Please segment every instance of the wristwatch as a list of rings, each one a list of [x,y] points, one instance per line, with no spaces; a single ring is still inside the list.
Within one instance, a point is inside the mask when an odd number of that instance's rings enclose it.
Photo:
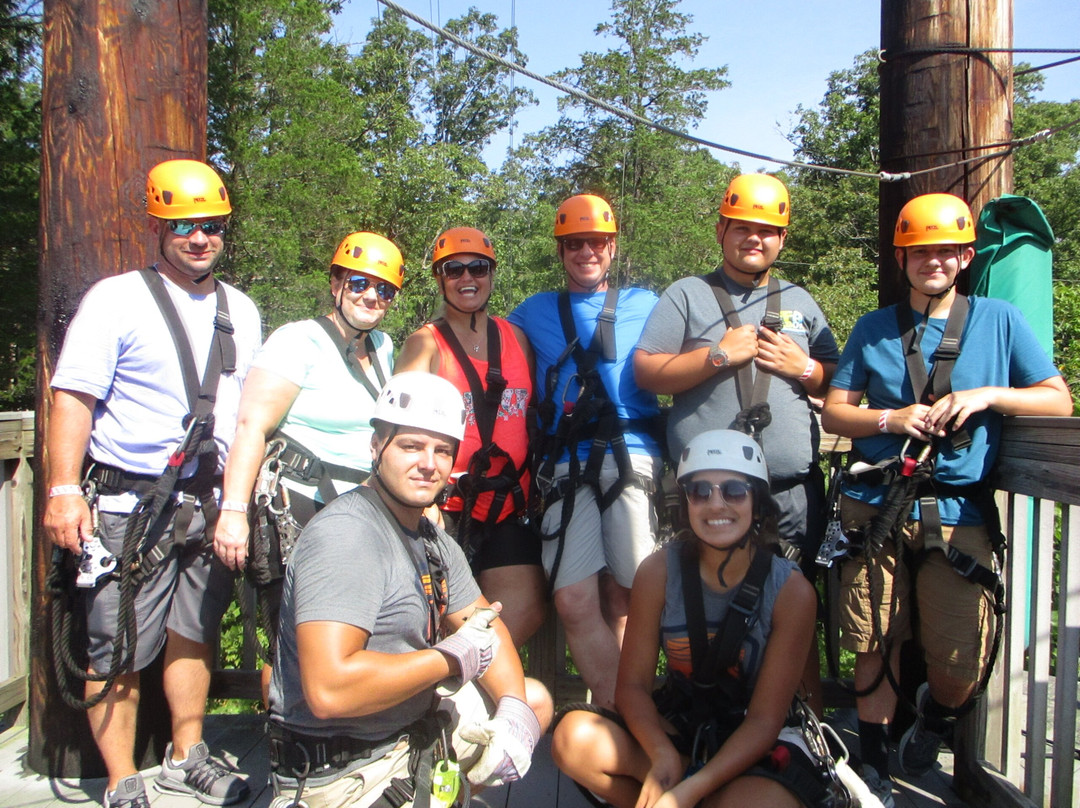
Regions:
[[[709,349],[708,357],[712,365],[717,369],[721,369],[729,366],[730,360],[726,351],[717,343]]]

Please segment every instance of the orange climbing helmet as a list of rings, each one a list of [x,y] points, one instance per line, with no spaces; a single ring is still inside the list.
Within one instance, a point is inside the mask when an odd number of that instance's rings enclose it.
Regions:
[[[152,168],[148,174],[146,192],[147,214],[163,219],[198,219],[230,215],[232,210],[228,195],[223,182],[213,168],[203,162],[187,159],[175,159],[160,163]]]
[[[740,175],[734,178],[729,185],[720,207],[720,214],[726,218],[759,223],[784,228],[788,227],[790,214],[790,197],[787,189],[781,181],[775,177],[767,174],[756,173]]]
[[[970,244],[976,240],[974,220],[969,206],[959,197],[945,193],[932,193],[918,196],[909,201],[901,210],[896,223],[893,242],[895,247],[907,247],[921,245],[952,244]]]
[[[570,197],[561,204],[556,212],[554,234],[555,238],[585,233],[603,233],[615,235],[618,231],[614,214],[608,202],[598,196],[587,194],[581,194]]]
[[[497,263],[495,254],[491,240],[479,229],[468,227],[456,227],[448,230],[441,234],[436,241],[432,261],[434,265],[438,265],[440,261],[450,256],[461,253],[472,253],[485,256],[491,260],[493,266]]]
[[[391,241],[375,233],[361,231],[349,234],[340,244],[331,262],[331,271],[335,268],[357,271],[387,281],[400,290],[403,282],[404,272],[404,265],[401,253]]]

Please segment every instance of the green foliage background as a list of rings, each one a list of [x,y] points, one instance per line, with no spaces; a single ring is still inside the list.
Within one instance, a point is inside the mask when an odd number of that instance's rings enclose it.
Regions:
[[[440,301],[430,270],[431,243],[444,228],[467,223],[492,235],[500,261],[492,312],[503,314],[528,295],[563,285],[551,238],[554,209],[570,193],[595,192],[611,200],[621,225],[615,281],[661,290],[678,277],[709,271],[720,261],[713,228],[722,190],[741,167],[686,141],[621,119],[574,98],[563,98],[555,123],[526,137],[497,169],[484,164],[484,149],[533,98],[499,66],[422,32],[393,11],[381,11],[364,42],[349,49],[330,37],[338,0],[209,0],[209,156],[225,177],[235,208],[230,249],[220,271],[256,299],[268,329],[328,310],[327,267],[339,240],[353,230],[373,230],[394,239],[407,259],[406,286],[383,323],[397,343],[437,310]],[[0,0],[0,282],[0,317],[6,326],[0,349],[0,409],[33,408],[40,127],[40,7],[31,0]],[[708,94],[728,86],[726,67],[701,67],[695,60],[704,39],[676,0],[656,0],[644,9],[630,0],[612,0],[610,17],[596,29],[596,50],[581,54],[553,76],[606,101],[677,129],[692,130],[706,114]],[[859,315],[877,306],[877,181],[799,169],[779,172],[793,195],[793,224],[776,271],[814,293],[842,343]],[[1055,230],[1056,357],[1072,388],[1080,392],[1080,290],[1080,127],[1074,126],[1015,152],[1015,192],[1037,199]],[[801,161],[873,172],[877,170],[878,84],[876,51],[867,51],[829,75],[821,100],[797,107],[789,137]],[[1080,102],[1035,101],[1043,78],[1032,72],[1016,78],[1014,128],[1017,137],[1080,120]],[[505,58],[525,64],[514,29],[501,28],[496,16],[473,9],[445,26]]]

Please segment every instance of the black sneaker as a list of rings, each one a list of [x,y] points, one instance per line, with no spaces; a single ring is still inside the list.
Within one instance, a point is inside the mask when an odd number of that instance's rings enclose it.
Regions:
[[[141,775],[137,773],[119,780],[115,790],[111,792],[106,790],[103,803],[104,808],[150,808],[150,804]]]
[[[922,683],[916,694],[917,719],[901,738],[898,749],[899,766],[904,773],[914,777],[920,776],[930,770],[936,763],[944,735],[925,727],[925,707],[930,697],[928,683]]]
[[[174,763],[172,759],[172,743],[167,746],[160,773],[155,779],[155,789],[164,793],[177,793],[195,796],[201,801],[213,805],[229,805],[245,799],[249,793],[248,785],[236,772],[222,762],[211,757],[206,743],[201,741],[189,749],[187,759],[181,763]]]

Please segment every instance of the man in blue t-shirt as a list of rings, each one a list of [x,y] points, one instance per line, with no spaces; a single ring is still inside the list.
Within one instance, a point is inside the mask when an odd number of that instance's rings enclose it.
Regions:
[[[662,461],[656,435],[657,397],[637,387],[630,358],[657,297],[644,289],[609,289],[608,276],[616,247],[617,224],[609,203],[597,196],[585,194],[568,198],[557,211],[554,231],[559,256],[567,275],[567,292],[543,292],[526,299],[509,315],[509,322],[523,330],[535,352],[537,389],[543,432],[536,483],[543,497],[543,561],[572,656],[597,705],[613,708],[615,681],[631,586],[638,564],[654,550],[656,520],[652,498]]]
[[[895,678],[900,645],[917,628],[927,666],[927,682],[918,690],[918,719],[900,741],[900,768],[913,776],[931,768],[958,712],[974,697],[989,665],[994,627],[996,560],[992,543],[996,513],[985,479],[997,455],[1004,415],[1068,416],[1072,409],[1068,388],[1017,308],[1001,300],[958,296],[954,283],[974,257],[974,219],[963,200],[948,194],[928,194],[913,199],[901,211],[894,236],[895,256],[910,287],[907,301],[862,316],[849,338],[828,393],[822,418],[823,428],[854,439],[854,448],[866,471],[845,485],[841,514],[846,532],[865,530],[889,490],[876,466],[890,472],[904,453],[916,459],[927,446],[929,463],[918,463],[913,480],[923,477],[910,520],[897,525],[878,550],[867,541],[862,555],[845,560],[842,569],[842,646],[856,653],[855,687],[873,691],[857,699],[864,779],[879,781],[881,797],[892,800],[887,768],[887,735],[898,697],[882,675],[886,658]],[[963,576],[945,554],[965,556],[987,570],[982,583]],[[950,374],[948,357],[935,357],[939,344],[960,332],[959,353]],[[918,625],[910,626],[912,591],[917,596]],[[912,560],[910,577],[898,548]]]

